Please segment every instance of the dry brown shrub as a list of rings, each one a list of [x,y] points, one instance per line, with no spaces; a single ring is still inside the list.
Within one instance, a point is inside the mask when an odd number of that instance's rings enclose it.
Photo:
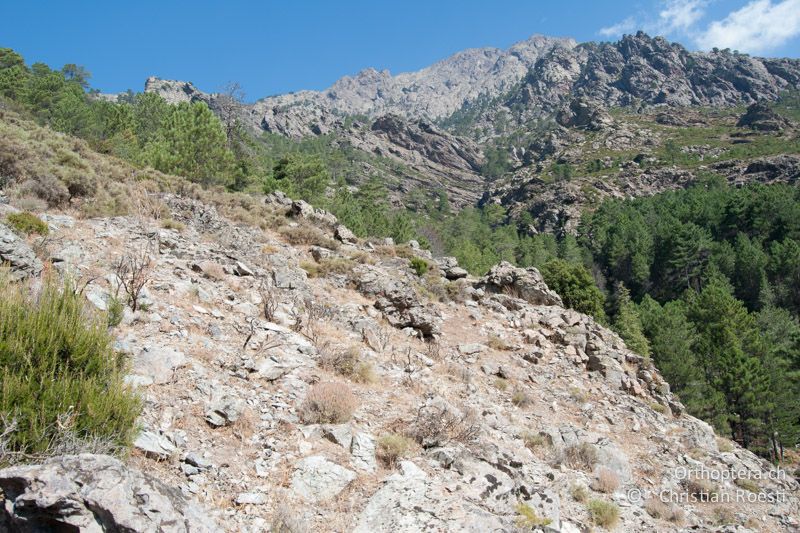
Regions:
[[[619,488],[620,482],[618,475],[613,471],[604,467],[600,467],[596,473],[595,478],[592,484],[592,488],[597,491],[604,493],[611,494]]]
[[[477,415],[467,408],[462,411],[455,410],[444,404],[432,403],[420,408],[411,428],[411,435],[425,448],[444,446],[450,443],[455,443],[467,445],[473,443],[477,438],[480,432],[480,425]]]
[[[598,452],[594,445],[585,442],[566,447],[563,452],[563,457],[562,462],[571,468],[591,472],[598,461]]]
[[[310,387],[305,400],[300,408],[300,416],[303,421],[310,424],[319,423],[343,423],[349,421],[358,405],[358,399],[344,383],[332,382],[322,382]]]

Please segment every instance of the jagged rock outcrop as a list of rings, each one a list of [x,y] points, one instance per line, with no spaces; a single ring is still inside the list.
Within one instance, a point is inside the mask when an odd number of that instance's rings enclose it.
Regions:
[[[172,80],[167,80],[152,76],[146,79],[144,91],[147,93],[154,93],[159,95],[170,104],[177,104],[185,102],[190,103],[200,101],[210,104],[214,96],[197,89],[191,82]]]
[[[479,171],[483,161],[482,154],[476,145],[469,140],[456,138],[425,121],[410,123],[395,115],[386,115],[375,120],[371,127],[372,132],[388,141],[392,144],[422,155],[427,159],[450,169],[455,169],[473,173]]]
[[[117,459],[108,456],[85,454],[73,456],[62,456],[43,464],[12,467],[0,471],[0,487],[3,497],[3,505],[0,509],[0,529],[13,533],[31,533],[47,531],[117,532],[212,533],[220,531],[219,526],[195,503],[187,499],[174,489],[147,475],[127,467]]]
[[[382,275],[379,270],[363,265],[356,270],[356,284],[359,291],[363,294],[376,297],[375,308],[382,311],[389,323],[398,328],[411,328],[417,331],[422,336],[428,338],[438,335],[440,331],[441,319],[437,311],[421,302],[411,284],[401,279],[392,279]]]
[[[560,296],[548,288],[541,275],[535,267],[524,268],[516,267],[508,262],[504,261],[494,266],[479,282],[476,286],[488,292],[514,295],[535,305],[563,305]]]
[[[613,120],[606,110],[598,105],[593,103],[585,98],[576,98],[572,100],[557,113],[556,118],[557,123],[565,127],[580,128],[597,131],[613,126]]]
[[[736,125],[739,127],[747,127],[754,130],[780,132],[790,126],[792,122],[778,114],[766,102],[760,101],[749,106],[745,114],[741,116]]]
[[[7,263],[10,267],[11,275],[13,279],[20,279],[30,276],[39,274],[43,267],[41,262],[29,245],[7,226],[0,222],[0,266]]]

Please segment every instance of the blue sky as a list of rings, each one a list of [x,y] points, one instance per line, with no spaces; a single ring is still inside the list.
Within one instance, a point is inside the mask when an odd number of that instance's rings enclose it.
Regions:
[[[66,63],[84,64],[93,75],[92,85],[106,92],[142,89],[146,76],[188,80],[208,91],[218,90],[229,81],[239,81],[250,100],[277,93],[303,89],[323,89],[343,75],[355,73],[368,66],[399,72],[419,69],[464,48],[485,46],[506,47],[535,33],[574,37],[577,41],[612,40],[641,28],[652,34],[663,34],[693,49],[732,48],[768,56],[800,56],[800,0],[668,0],[610,1],[458,0],[354,1],[284,0],[210,2],[202,0],[190,2],[140,0],[121,2],[3,0],[0,4],[0,46],[16,48],[29,62],[42,61],[56,68]]]

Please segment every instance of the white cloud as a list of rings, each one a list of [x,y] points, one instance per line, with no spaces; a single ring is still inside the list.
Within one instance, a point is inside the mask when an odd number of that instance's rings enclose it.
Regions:
[[[600,35],[608,37],[616,37],[636,30],[637,26],[636,20],[633,17],[629,17],[624,20],[614,25],[602,28],[598,31]]]
[[[703,31],[695,36],[694,41],[702,49],[709,49],[713,47],[737,49],[744,52],[759,53],[771,50],[779,47],[795,36],[800,35],[800,0],[783,0],[774,4],[769,0],[754,0],[740,9],[729,14],[722,20],[714,21]]]
[[[658,34],[668,34],[678,31],[686,32],[691,28],[704,16],[706,2],[702,0],[668,0],[665,4],[663,9],[659,13],[659,17],[655,25]]]
[[[599,34],[606,37],[616,37],[641,29],[651,34],[658,35],[665,35],[677,32],[686,32],[700,20],[705,13],[706,0],[662,0],[660,3],[661,7],[657,18],[644,16],[639,18],[632,16],[616,24],[600,29]]]

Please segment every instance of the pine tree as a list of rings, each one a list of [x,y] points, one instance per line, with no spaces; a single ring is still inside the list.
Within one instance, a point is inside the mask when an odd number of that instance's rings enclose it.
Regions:
[[[711,278],[699,294],[689,296],[689,308],[688,315],[698,333],[694,348],[710,385],[725,396],[727,407],[727,420],[730,426],[732,437],[746,447],[760,436],[764,437],[763,417],[771,408],[772,399],[769,390],[769,380],[758,358],[764,354],[765,346],[753,319],[742,302],[733,297],[731,285],[719,275]]]
[[[615,310],[613,324],[613,328],[626,343],[629,348],[643,356],[650,356],[650,348],[649,343],[643,332],[642,324],[636,306],[631,299],[630,292],[622,283],[618,283],[615,290],[615,299],[614,303]]]
[[[225,184],[229,183],[233,166],[233,156],[226,147],[226,140],[222,125],[210,109],[203,103],[183,103],[172,108],[159,131],[157,137],[146,145],[143,156],[144,162],[163,172],[184,176],[205,186]]]

